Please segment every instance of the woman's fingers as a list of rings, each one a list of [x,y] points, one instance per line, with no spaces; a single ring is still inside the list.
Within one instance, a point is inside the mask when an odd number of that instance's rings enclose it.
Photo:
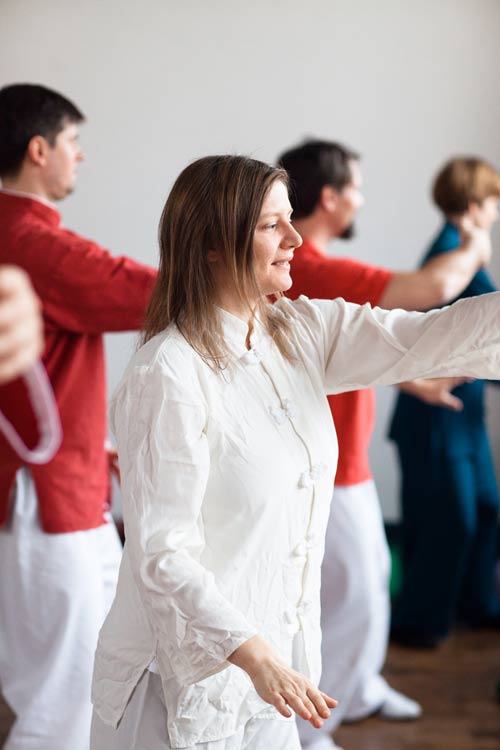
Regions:
[[[316,689],[310,688],[307,694],[310,699],[314,704],[315,708],[320,716],[323,718],[328,718],[330,715],[330,711],[326,702],[321,692]]]
[[[323,725],[323,721],[330,716],[330,708],[335,708],[337,705],[337,701],[313,686],[308,686],[305,692],[287,691],[282,693],[290,707],[300,716],[304,719],[309,721],[315,727],[320,729]]]
[[[321,728],[323,724],[323,720],[328,716],[323,716],[318,712],[317,708],[312,700],[311,700],[305,695],[302,699],[304,705],[309,712],[310,716],[309,720],[312,725],[316,728]]]
[[[292,713],[288,707],[285,700],[281,695],[277,695],[274,699],[270,701],[275,707],[284,717],[289,718],[292,716]]]
[[[334,708],[338,705],[338,701],[337,700],[332,698],[322,691],[321,694],[322,695],[325,702],[329,708]]]
[[[284,716],[288,718],[292,715],[290,708],[303,719],[310,722],[316,728],[322,728],[324,720],[330,716],[330,708],[334,708],[337,704],[337,701],[331,698],[326,694],[320,691],[312,685],[289,684],[287,687],[283,686],[268,694],[267,700],[274,705],[277,710]]]
[[[291,690],[282,692],[282,694],[285,699],[287,704],[294,710],[297,715],[306,720],[312,721],[319,719],[313,705],[308,701],[311,707],[310,709],[306,707],[304,700],[295,692]]]
[[[309,721],[315,728],[322,728],[324,719],[330,717],[330,712],[322,694],[317,690],[311,686],[307,687],[301,691],[297,685],[293,689],[283,692],[282,694],[289,706],[302,718]]]

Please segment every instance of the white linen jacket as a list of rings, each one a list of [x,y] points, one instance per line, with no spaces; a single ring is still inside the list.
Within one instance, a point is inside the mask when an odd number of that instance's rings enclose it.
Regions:
[[[111,425],[117,439],[122,480],[126,542],[115,601],[100,634],[94,671],[93,704],[102,720],[116,727],[136,683],[155,658],[160,673],[167,707],[169,739],[174,749],[228,737],[258,711],[277,719],[280,715],[259,698],[247,674],[226,659],[245,640],[260,632],[281,654],[285,661],[318,682],[320,674],[320,568],[337,458],[337,441],[325,394],[424,377],[459,375],[498,378],[500,374],[500,293],[467,300],[428,314],[384,310],[335,301],[283,300],[277,303],[292,322],[295,362],[285,360],[263,328],[255,327],[249,351],[245,346],[248,325],[230,314],[220,310],[231,362],[222,374],[212,370],[172,325],[136,352],[111,402]]]

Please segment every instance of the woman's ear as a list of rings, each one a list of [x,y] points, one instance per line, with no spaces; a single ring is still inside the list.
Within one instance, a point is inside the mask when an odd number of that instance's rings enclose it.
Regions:
[[[477,202],[470,202],[466,211],[465,216],[469,218],[472,223],[477,226],[479,225],[478,223],[482,209],[482,205]]]

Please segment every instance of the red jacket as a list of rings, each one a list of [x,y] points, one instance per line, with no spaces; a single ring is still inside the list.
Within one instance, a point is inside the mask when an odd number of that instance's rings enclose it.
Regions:
[[[124,257],[115,258],[95,243],[60,227],[60,215],[53,207],[38,200],[0,192],[0,262],[18,265],[28,273],[43,306],[46,345],[43,359],[57,400],[63,431],[63,442],[55,457],[45,466],[30,466],[38,496],[41,525],[46,532],[67,532],[94,528],[104,523],[103,513],[107,506],[109,491],[109,475],[104,443],[107,434],[106,411],[105,365],[102,333],[140,329],[157,271]],[[14,422],[29,443],[34,442],[33,421],[18,382],[0,393],[0,407]],[[0,526],[9,516],[9,496],[16,472],[23,465],[4,439],[0,437]]]

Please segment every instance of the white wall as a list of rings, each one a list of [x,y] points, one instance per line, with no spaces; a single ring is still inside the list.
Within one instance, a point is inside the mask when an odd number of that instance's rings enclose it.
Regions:
[[[0,84],[21,81],[39,82],[57,88],[75,100],[88,116],[82,139],[89,161],[82,166],[79,189],[62,207],[66,224],[112,248],[146,262],[156,263],[156,231],[160,210],[174,177],[190,159],[211,152],[243,152],[268,160],[307,134],[343,140],[363,153],[367,203],[359,222],[359,238],[334,250],[375,263],[404,269],[413,268],[439,221],[428,200],[428,185],[437,166],[452,153],[474,151],[500,164],[500,98],[498,94],[500,3],[495,0],[422,0],[417,4],[402,0],[254,0],[250,3],[233,0],[120,0],[85,0],[0,0]],[[371,456],[387,518],[396,516],[396,468],[391,448],[384,439],[391,392],[379,392],[379,419]],[[110,388],[115,384],[135,344],[132,336],[118,335],[107,340]],[[495,432],[495,448],[500,447],[500,425]]]

